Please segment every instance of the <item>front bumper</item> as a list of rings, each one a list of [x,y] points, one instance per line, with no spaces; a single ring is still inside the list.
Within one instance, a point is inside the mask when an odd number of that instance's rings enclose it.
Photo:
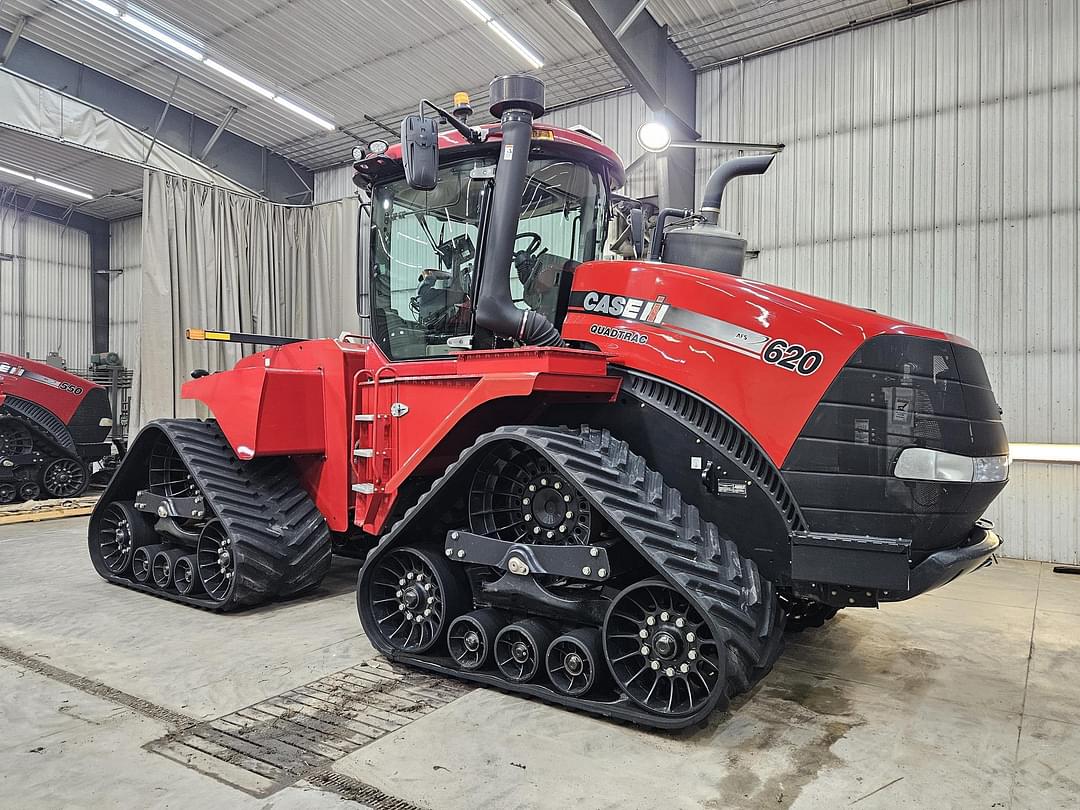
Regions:
[[[979,519],[963,545],[935,552],[911,569],[908,588],[900,591],[883,591],[879,593],[879,601],[902,601],[938,588],[965,574],[991,563],[992,557],[1002,544],[1002,539],[993,530],[993,523]]]

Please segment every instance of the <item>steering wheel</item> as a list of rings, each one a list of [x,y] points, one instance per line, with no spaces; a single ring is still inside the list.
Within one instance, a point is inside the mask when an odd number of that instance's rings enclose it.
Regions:
[[[534,271],[538,266],[538,260],[548,252],[547,248],[539,249],[543,239],[538,232],[520,232],[515,239],[515,244],[522,239],[528,238],[529,242],[524,250],[515,250],[513,258],[514,265],[518,272],[518,276],[522,283],[528,285]]]

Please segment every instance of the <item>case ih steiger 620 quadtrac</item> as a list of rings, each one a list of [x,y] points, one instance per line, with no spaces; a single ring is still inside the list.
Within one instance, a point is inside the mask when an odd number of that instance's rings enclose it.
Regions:
[[[68,498],[82,495],[90,482],[90,465],[112,455],[112,444],[107,440],[113,424],[107,391],[101,386],[51,365],[0,353],[0,506],[40,498]]]
[[[172,420],[152,423],[138,436],[92,518],[89,551],[102,577],[191,605],[227,610],[305,591],[321,581],[340,538],[369,543],[356,594],[360,618],[371,641],[393,660],[593,712],[669,729],[696,722],[769,671],[781,649],[784,625],[819,625],[840,608],[908,599],[987,563],[1001,540],[980,517],[1007,479],[1008,443],[982,361],[972,346],[954,336],[741,277],[745,241],[716,227],[716,212],[728,179],[765,171],[771,158],[743,158],[720,166],[708,183],[701,209],[657,223],[649,259],[598,260],[623,167],[614,152],[583,134],[533,123],[543,111],[543,85],[526,75],[495,80],[491,108],[501,124],[481,129],[439,109],[452,132],[439,134],[439,119],[410,116],[403,124],[403,145],[366,153],[355,166],[370,212],[371,338],[295,341],[246,357],[233,368],[186,382],[184,395],[207,404],[217,421]],[[632,242],[642,250],[638,219]]]

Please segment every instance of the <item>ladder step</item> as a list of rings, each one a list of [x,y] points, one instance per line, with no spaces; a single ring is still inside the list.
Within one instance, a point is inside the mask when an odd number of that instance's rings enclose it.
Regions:
[[[356,422],[375,422],[375,414],[356,414],[354,418]]]
[[[374,493],[375,489],[374,484],[370,483],[361,483],[352,485],[352,491],[356,493],[370,495]]]
[[[374,455],[374,450],[370,448],[356,448],[353,452],[354,457],[361,458],[372,458]]]

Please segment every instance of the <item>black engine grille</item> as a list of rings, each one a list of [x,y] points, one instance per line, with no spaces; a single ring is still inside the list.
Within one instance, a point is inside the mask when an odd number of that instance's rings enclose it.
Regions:
[[[782,471],[812,531],[910,539],[916,553],[957,544],[1001,489],[1004,483],[945,483],[906,481],[892,475],[898,457],[903,448],[918,446],[969,456],[1007,455],[1008,444],[1001,418],[981,357],[971,348],[952,343],[902,335],[883,335],[866,342],[842,369],[807,422],[787,458]]]

